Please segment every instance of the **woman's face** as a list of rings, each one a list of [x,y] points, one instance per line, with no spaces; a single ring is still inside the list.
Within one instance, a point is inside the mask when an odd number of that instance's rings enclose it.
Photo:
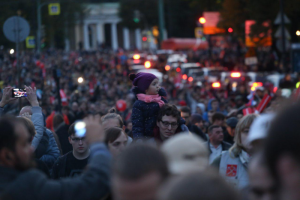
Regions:
[[[248,145],[247,140],[249,129],[250,128],[246,128],[242,130],[240,137],[241,137],[240,140],[241,138],[241,143],[243,147],[246,152],[249,150],[249,143]]]
[[[121,135],[113,142],[109,143],[111,142],[108,143],[109,150],[111,153],[113,157],[117,156],[119,153],[123,151],[127,144],[127,138],[126,134],[122,131]]]

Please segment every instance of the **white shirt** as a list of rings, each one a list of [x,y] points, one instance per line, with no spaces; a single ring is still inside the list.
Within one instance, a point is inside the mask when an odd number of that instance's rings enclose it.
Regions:
[[[212,153],[210,155],[209,160],[209,164],[211,164],[214,160],[215,159],[219,156],[221,155],[222,151],[222,147],[221,143],[216,149],[211,143],[210,145],[210,149]]]

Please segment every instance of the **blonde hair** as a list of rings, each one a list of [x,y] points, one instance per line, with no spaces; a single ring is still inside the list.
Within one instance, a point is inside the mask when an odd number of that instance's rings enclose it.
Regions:
[[[242,118],[241,118],[236,127],[235,130],[234,142],[235,142],[231,148],[229,150],[230,156],[235,156],[235,157],[240,154],[243,148],[243,146],[241,140],[241,134],[246,128],[250,128],[251,125],[255,119],[255,118],[259,116],[260,115],[254,114],[251,114],[247,115]]]

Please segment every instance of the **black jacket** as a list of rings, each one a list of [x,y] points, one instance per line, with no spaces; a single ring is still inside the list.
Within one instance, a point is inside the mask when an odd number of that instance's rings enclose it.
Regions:
[[[221,144],[222,146],[222,151],[225,151],[230,149],[232,145],[229,143],[223,141]],[[210,153],[211,155],[212,152],[210,148],[210,141],[209,139],[206,143],[207,146]]]
[[[71,151],[72,151],[72,146],[69,142],[68,137],[68,133],[69,125],[68,125],[64,123],[63,123],[58,126],[58,127],[55,131],[56,135],[57,134],[59,141],[61,145],[62,153],[63,155]]]
[[[207,137],[206,136],[199,127],[195,126],[197,125],[188,124],[187,126],[190,132],[191,132],[199,136],[205,141],[207,141]]]

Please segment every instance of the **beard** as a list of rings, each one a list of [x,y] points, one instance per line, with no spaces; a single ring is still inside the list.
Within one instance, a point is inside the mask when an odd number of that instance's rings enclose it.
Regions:
[[[18,155],[16,155],[16,160],[15,169],[19,170],[20,171],[25,171],[29,169],[34,168],[36,167],[36,163],[34,159],[34,155],[32,153],[32,155],[28,161],[27,163],[26,161],[26,163],[22,161]]]

